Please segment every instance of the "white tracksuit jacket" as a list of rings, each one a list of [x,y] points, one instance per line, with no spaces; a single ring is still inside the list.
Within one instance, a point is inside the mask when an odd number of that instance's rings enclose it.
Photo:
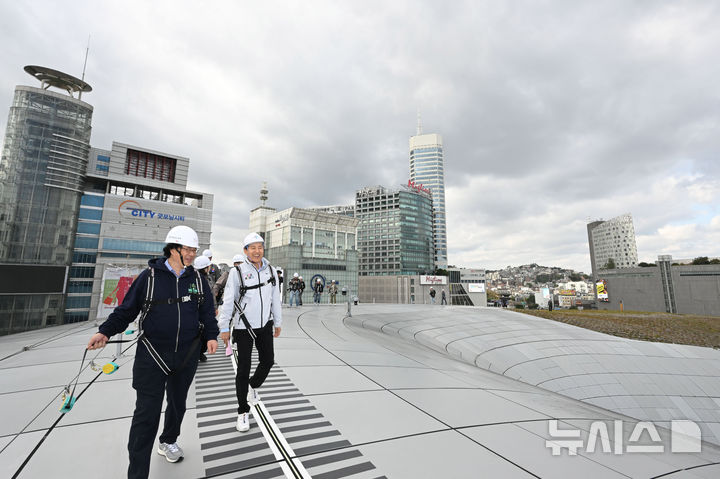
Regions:
[[[240,302],[241,306],[250,325],[254,329],[263,327],[272,319],[275,327],[281,327],[282,319],[280,290],[277,284],[277,271],[273,268],[276,284],[269,283],[270,278],[272,273],[267,260],[263,257],[262,265],[259,270],[246,258],[239,266],[246,288],[260,283],[268,283],[261,287],[248,290]],[[223,298],[223,303],[220,307],[218,318],[218,325],[221,332],[229,332],[231,319],[234,329],[247,329],[237,313],[233,315],[234,303],[239,297],[240,282],[237,269],[233,267],[230,271],[224,291]]]

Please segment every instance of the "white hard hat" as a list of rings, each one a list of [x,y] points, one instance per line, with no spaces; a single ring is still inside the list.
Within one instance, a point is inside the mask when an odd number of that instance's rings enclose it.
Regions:
[[[195,269],[199,270],[203,269],[207,267],[211,264],[210,260],[207,256],[201,255],[195,259],[193,265]]]
[[[293,274],[293,277],[297,278],[298,277],[298,273],[297,272]]]
[[[300,275],[298,279],[302,279],[302,275],[301,277]]]
[[[246,248],[251,244],[259,242],[264,244],[264,239],[257,233],[249,233],[245,238],[243,242],[243,247]]]
[[[317,281],[319,284],[321,282],[321,278],[318,278]]]
[[[196,232],[192,228],[182,225],[173,227],[168,233],[165,240],[166,244],[178,244],[192,248],[198,248],[198,237]]]
[[[232,261],[234,263],[239,262],[243,262],[245,258],[245,255],[241,254],[237,254],[233,256]]]
[[[213,258],[211,257],[213,256],[211,250],[207,249],[206,249],[202,252],[202,256],[205,256],[209,258]]]

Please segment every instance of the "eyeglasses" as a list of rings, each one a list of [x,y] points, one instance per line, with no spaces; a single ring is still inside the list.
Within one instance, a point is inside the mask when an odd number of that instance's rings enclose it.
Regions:
[[[184,246],[183,245],[181,249],[185,252],[193,254],[197,254],[197,248],[193,248]]]

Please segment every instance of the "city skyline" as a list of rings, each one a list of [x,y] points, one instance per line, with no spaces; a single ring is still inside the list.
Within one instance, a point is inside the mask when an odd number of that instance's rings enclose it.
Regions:
[[[53,2],[3,3],[0,9],[5,24],[0,37],[7,46],[0,68],[0,128],[4,129],[15,86],[36,84],[22,69],[26,64],[42,65],[81,77],[89,34],[90,50],[85,78],[94,88],[82,98],[95,107],[91,145],[107,145],[116,140],[164,151],[180,152],[191,160],[190,189],[215,193],[212,246],[217,260],[230,260],[248,227],[247,213],[258,204],[257,190],[267,180],[273,208],[352,203],[355,189],[371,184],[391,186],[407,183],[407,141],[414,133],[417,108],[422,110],[424,131],[442,133],[446,149],[445,170],[449,264],[494,269],[533,262],[591,272],[585,223],[630,212],[634,217],[639,261],[654,262],[661,253],[677,257],[716,256],[720,235],[720,185],[716,157],[720,148],[717,75],[719,67],[709,60],[720,45],[719,8],[702,2],[634,4],[611,2],[600,4],[469,2],[448,5],[397,2],[370,7],[317,2],[313,8],[281,4],[247,5],[219,1],[210,9],[184,2],[101,4],[80,1],[70,12]]]

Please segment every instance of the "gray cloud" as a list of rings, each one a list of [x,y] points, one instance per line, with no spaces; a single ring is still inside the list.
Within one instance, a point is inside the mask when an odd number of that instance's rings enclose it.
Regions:
[[[13,85],[32,83],[21,66],[36,63],[80,75],[88,33],[92,36],[87,78],[95,90],[84,98],[95,106],[93,146],[109,147],[113,139],[191,158],[190,188],[215,193],[214,236],[216,256],[229,259],[234,252],[233,243],[243,236],[262,181],[269,181],[270,204],[278,208],[352,202],[356,188],[378,184],[392,186],[408,180],[407,140],[415,131],[416,108],[421,108],[425,132],[440,132],[445,140],[450,263],[488,268],[532,262],[589,270],[585,220],[631,212],[635,220],[641,259],[650,259],[666,250],[683,257],[717,254],[712,218],[718,217],[718,176],[720,66],[713,60],[720,45],[719,8],[707,2],[451,2],[367,2],[351,4],[332,2],[195,3],[173,2],[81,2],[71,9],[42,0],[30,4],[5,2],[0,8],[0,41],[6,46],[0,66],[0,113],[9,109]]]

